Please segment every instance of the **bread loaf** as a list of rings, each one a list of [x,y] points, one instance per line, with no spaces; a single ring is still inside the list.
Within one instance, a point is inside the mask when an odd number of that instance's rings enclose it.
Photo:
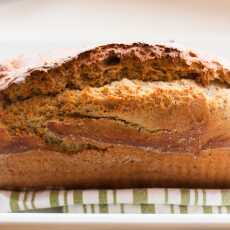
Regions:
[[[17,62],[0,65],[0,189],[35,189],[58,188],[117,188],[162,186],[167,187],[188,187],[219,188],[230,187],[230,69],[216,60],[201,57],[193,52],[180,50],[162,45],[151,45],[139,43],[129,45],[119,44],[105,45],[53,63],[40,63],[29,68],[21,59]]]

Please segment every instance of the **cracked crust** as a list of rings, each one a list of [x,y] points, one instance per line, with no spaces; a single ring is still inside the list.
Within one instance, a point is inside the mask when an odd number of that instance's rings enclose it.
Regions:
[[[230,69],[216,61],[201,58],[191,51],[187,52],[165,46],[136,43],[131,45],[115,44],[105,45],[63,60],[43,65],[41,59],[36,66],[29,69],[19,60],[0,67],[0,138],[0,188],[34,188],[61,187],[82,188],[159,186],[212,187],[230,187],[230,172],[227,165],[230,160]]]
[[[81,53],[74,57],[70,57],[55,61],[44,60],[38,57],[32,64],[26,60],[17,59],[5,64],[1,65],[0,72],[0,87],[3,96],[9,100],[14,100],[22,98],[27,98],[33,95],[44,94],[55,94],[67,88],[71,88],[82,89],[89,86],[95,87],[99,87],[124,78],[141,80],[146,81],[170,81],[180,79],[193,79],[205,86],[216,80],[230,84],[230,69],[217,61],[202,57],[191,51],[184,51],[174,48],[161,45],[150,45],[142,43],[135,43],[130,45],[118,44],[111,44],[103,46]]]

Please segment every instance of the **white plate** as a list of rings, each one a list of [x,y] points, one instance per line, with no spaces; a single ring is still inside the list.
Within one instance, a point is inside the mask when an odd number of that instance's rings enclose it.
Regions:
[[[152,215],[146,214],[85,214],[30,214],[0,214],[0,230],[32,230],[30,229],[38,230],[87,230],[108,230],[112,229],[121,230],[126,229],[131,230],[147,230],[151,229],[164,230],[169,229],[173,230],[186,229],[219,229],[217,230],[226,229],[230,229],[230,220],[229,215],[183,215],[171,214],[167,215],[161,214]]]

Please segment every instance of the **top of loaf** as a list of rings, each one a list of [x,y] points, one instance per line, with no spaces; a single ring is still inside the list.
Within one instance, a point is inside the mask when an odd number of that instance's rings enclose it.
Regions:
[[[130,79],[136,79],[146,81],[171,81],[181,79],[192,79],[206,86],[211,82],[216,80],[230,85],[230,68],[217,61],[202,57],[192,51],[185,51],[164,45],[150,45],[142,43],[134,43],[129,45],[121,44],[111,44],[100,46],[74,56],[61,59],[57,61],[48,62],[48,60],[39,58],[33,63],[29,60],[16,59],[0,66],[0,85],[1,97],[11,101],[28,98],[34,95],[50,95],[58,93],[67,88],[74,89],[82,89],[89,86],[96,87],[100,87],[111,82],[125,78]]]

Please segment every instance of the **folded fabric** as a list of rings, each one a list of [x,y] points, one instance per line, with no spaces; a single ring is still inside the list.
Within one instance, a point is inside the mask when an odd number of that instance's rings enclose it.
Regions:
[[[213,214],[225,214],[230,213],[230,206],[197,206],[175,205],[171,205],[149,204],[144,204],[136,205],[126,204],[122,204],[112,205],[114,204],[106,205],[94,205],[90,204],[92,205],[76,205],[63,207],[62,212],[67,213],[122,213],[126,214],[130,213],[137,214]]]
[[[129,189],[107,190],[67,190],[33,191],[15,192],[17,191],[0,191],[0,212],[14,212],[35,210],[52,208],[63,207],[61,212],[80,213],[230,213],[230,190],[192,189],[172,189],[150,188],[148,189]]]

